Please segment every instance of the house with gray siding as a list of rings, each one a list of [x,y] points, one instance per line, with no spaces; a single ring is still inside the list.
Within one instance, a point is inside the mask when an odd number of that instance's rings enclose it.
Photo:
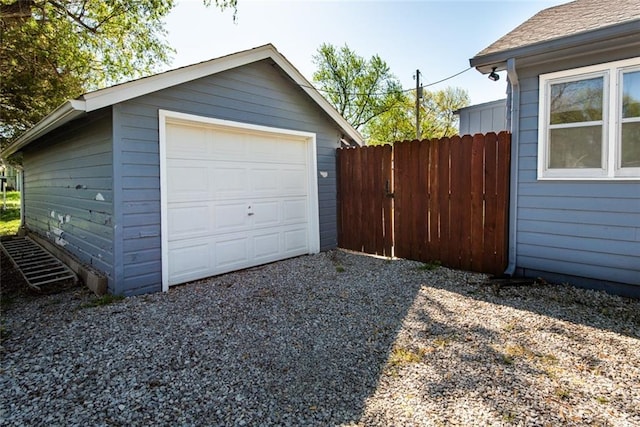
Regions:
[[[0,156],[4,158],[20,151],[23,155],[23,227],[32,235],[52,244],[105,275],[109,293],[130,295],[167,290],[169,286],[298,255],[334,248],[337,242],[335,151],[341,144],[363,144],[362,137],[271,44],[91,92],[65,103],[13,142]]]
[[[470,59],[470,64],[483,73],[506,70],[508,78],[508,121],[512,135],[512,156],[510,225],[508,274],[545,278],[550,281],[565,282],[627,295],[640,296],[640,4],[635,0],[614,0],[603,7],[602,1],[578,0],[541,11]]]

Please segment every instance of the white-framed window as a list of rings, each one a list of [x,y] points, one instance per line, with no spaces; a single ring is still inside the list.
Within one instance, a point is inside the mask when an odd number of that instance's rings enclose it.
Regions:
[[[538,179],[640,179],[640,57],[630,59],[540,75],[538,167]]]

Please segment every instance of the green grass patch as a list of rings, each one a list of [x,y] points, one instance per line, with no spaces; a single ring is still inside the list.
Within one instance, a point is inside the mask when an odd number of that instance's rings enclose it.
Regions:
[[[427,354],[427,350],[423,348],[420,348],[416,350],[407,348],[399,347],[395,347],[392,351],[388,362],[391,367],[396,367],[408,365],[421,362],[426,354]]]
[[[417,270],[426,271],[430,271],[438,269],[441,265],[441,263],[438,259],[430,262],[421,265],[416,268]]]
[[[6,192],[6,209],[4,208],[5,204],[3,202],[2,195],[0,192],[0,236],[7,235],[15,235],[19,229],[20,223],[20,193],[16,191]]]
[[[433,340],[433,344],[435,347],[442,348],[446,347],[452,343],[454,338],[453,336],[438,336]]]
[[[556,387],[554,394],[559,398],[565,400],[571,397],[571,390],[560,387]]]
[[[83,303],[79,308],[90,308],[103,306],[108,305],[122,301],[125,297],[121,295],[106,294],[101,297],[95,299],[86,303]]]
[[[514,359],[513,357],[506,354],[500,354],[500,360],[503,364],[508,365],[510,365],[514,364]]]

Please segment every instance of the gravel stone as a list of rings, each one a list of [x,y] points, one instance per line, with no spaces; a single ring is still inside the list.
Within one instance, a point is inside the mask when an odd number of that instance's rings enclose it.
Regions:
[[[565,425],[640,426],[640,301],[562,285],[541,284],[499,287],[488,284],[484,275],[442,268],[427,270],[422,263],[398,259],[390,260],[342,251],[329,252],[295,258],[171,288],[169,292],[127,298],[102,306],[88,306],[97,299],[82,287],[48,295],[26,294],[3,301],[0,382],[0,425],[131,426],[145,425],[190,426],[374,426]]]

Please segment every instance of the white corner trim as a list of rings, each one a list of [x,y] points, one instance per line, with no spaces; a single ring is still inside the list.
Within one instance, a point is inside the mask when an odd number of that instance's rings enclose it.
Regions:
[[[169,277],[168,250],[168,223],[167,190],[168,186],[167,177],[166,154],[166,124],[168,112],[163,110],[159,110],[159,154],[160,176],[160,190],[161,212],[161,269],[162,291],[166,293],[169,289],[169,285],[168,281]]]
[[[271,127],[208,117],[165,110],[160,109],[158,113],[159,121],[160,188],[161,206],[161,237],[162,291],[166,293],[169,289],[169,271],[168,216],[167,191],[168,187],[167,164],[167,137],[166,130],[167,124],[194,123],[215,127],[221,129],[229,129],[242,130],[252,133],[258,133],[276,135],[283,135],[306,141],[307,147],[308,203],[308,212],[309,253],[318,253],[320,249],[319,208],[317,168],[317,142],[315,133],[288,129]]]

